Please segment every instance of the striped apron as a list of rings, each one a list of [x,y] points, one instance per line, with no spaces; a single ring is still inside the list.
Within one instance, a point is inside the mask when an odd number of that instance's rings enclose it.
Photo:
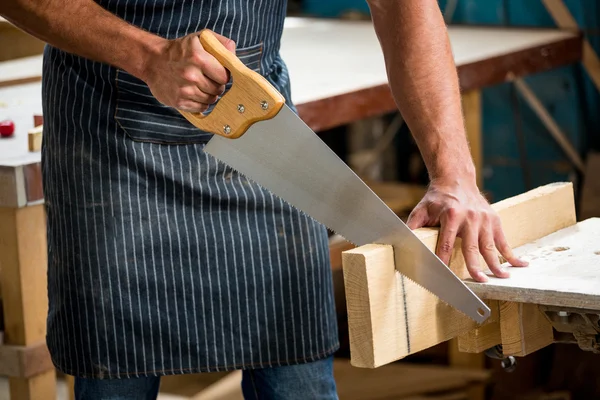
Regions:
[[[42,163],[47,216],[49,309],[46,341],[57,369],[79,377],[116,378],[218,371],[286,365],[311,361],[331,355],[338,345],[326,229],[227,166],[202,152],[211,135],[192,126],[178,112],[159,103],[142,81],[125,72],[48,46],[44,54],[43,88],[44,136]],[[134,25],[171,40],[207,27],[236,41],[238,58],[268,79],[290,101],[290,89],[286,66],[278,54],[286,9],[286,0],[99,0],[100,5]]]

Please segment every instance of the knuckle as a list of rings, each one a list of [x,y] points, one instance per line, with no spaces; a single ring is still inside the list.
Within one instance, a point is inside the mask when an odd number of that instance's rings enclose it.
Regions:
[[[450,241],[445,241],[441,243],[440,247],[440,251],[443,253],[450,253],[453,249],[453,247]]]
[[[206,58],[202,52],[196,51],[191,55],[191,59],[192,63],[196,65],[202,69],[206,66]]]
[[[472,221],[476,221],[480,220],[480,215],[477,211],[473,209],[469,209],[468,211],[467,209],[467,218]]]
[[[454,220],[458,218],[460,214],[460,211],[456,208],[458,207],[451,206],[453,207],[450,207],[446,210],[447,218],[451,220]]]
[[[496,249],[494,243],[488,242],[489,243],[485,243],[483,247],[485,251],[495,251]]]
[[[198,75],[198,74],[195,68],[187,68],[183,71],[182,75],[183,79],[188,82],[192,82],[195,83],[199,80]]]
[[[194,94],[194,92],[192,88],[188,87],[181,87],[179,91],[179,96],[182,98],[189,98],[193,96]]]
[[[492,216],[490,212],[486,211],[485,211],[480,214],[481,218],[481,220],[485,222],[489,222],[492,221]]]
[[[466,244],[465,247],[464,251],[468,253],[477,253],[479,252],[479,248],[478,245],[474,244]]]
[[[201,92],[200,96],[199,94],[199,99],[202,103],[207,104],[211,104],[211,101],[210,101],[213,96],[204,92]]]
[[[491,219],[492,223],[498,227],[499,229],[502,225],[501,220],[499,216],[500,215],[494,214]]]

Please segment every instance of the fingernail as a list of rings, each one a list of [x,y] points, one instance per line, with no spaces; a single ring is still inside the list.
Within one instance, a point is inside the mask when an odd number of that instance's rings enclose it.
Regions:
[[[477,279],[483,282],[487,282],[488,280],[488,279],[487,275],[480,271],[476,273]]]

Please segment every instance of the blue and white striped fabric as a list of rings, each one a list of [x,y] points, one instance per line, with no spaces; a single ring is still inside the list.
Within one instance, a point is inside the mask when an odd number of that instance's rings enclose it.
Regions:
[[[210,135],[196,129],[174,110],[159,104],[142,81],[112,67],[48,47],[44,56],[43,97],[44,111],[43,176],[48,221],[49,283],[48,347],[58,370],[80,377],[117,378],[268,367],[304,362],[326,357],[338,348],[326,229],[202,151]],[[99,4],[131,23],[169,39],[208,28],[236,40],[239,59],[271,81],[290,102],[289,81],[284,63],[279,56],[279,42],[286,10],[286,0],[100,0]]]

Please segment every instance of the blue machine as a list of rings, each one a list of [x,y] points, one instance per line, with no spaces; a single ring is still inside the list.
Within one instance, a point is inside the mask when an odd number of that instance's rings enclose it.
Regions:
[[[551,182],[572,179],[575,170],[563,152],[537,117],[509,83],[482,89],[482,122],[484,161],[484,189],[492,195],[494,201],[515,195],[531,188]],[[600,131],[600,95],[581,65],[573,65],[526,77],[527,82],[583,158],[590,148],[600,149],[600,135],[591,133]],[[450,24],[462,24],[510,26],[557,27],[540,0],[459,0]],[[365,0],[304,0],[305,13],[326,17],[336,17],[349,10],[369,12]],[[600,3],[595,0],[563,0],[584,32],[597,31],[600,21]],[[596,51],[600,53],[600,36],[589,34],[585,35]],[[528,183],[523,172],[522,165],[527,165]],[[439,0],[442,10],[446,6],[447,0]],[[519,146],[520,137],[524,146]]]
[[[320,17],[333,18],[338,17],[347,12],[354,11],[369,13],[369,9],[365,0],[303,0],[302,4],[304,13]]]

